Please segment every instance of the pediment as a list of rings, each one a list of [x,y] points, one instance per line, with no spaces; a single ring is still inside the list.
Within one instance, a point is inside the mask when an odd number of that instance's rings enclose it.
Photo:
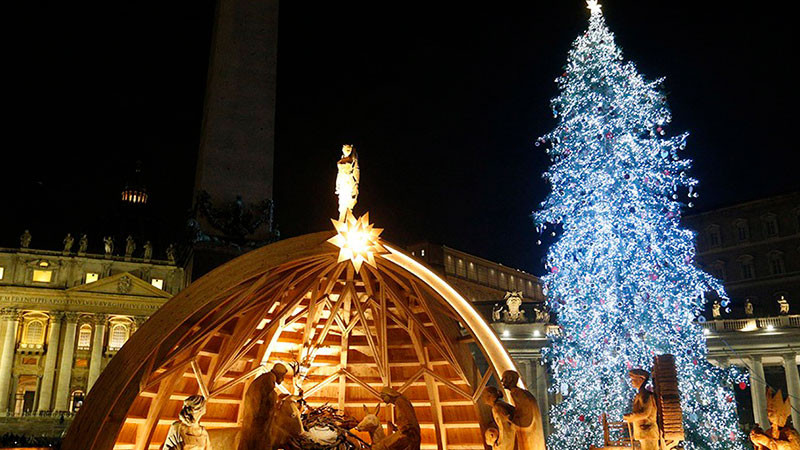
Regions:
[[[171,298],[170,294],[153,286],[149,283],[137,277],[129,272],[125,272],[100,279],[94,282],[73,287],[67,290],[70,292],[79,293],[77,292],[90,293],[146,297]]]

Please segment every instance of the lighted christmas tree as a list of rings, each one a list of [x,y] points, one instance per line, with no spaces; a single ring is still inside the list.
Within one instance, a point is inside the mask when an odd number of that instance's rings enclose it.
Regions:
[[[544,176],[553,189],[534,217],[541,230],[560,234],[548,252],[547,274],[543,279],[550,307],[556,313],[561,332],[551,336],[551,346],[544,351],[553,376],[553,389],[565,398],[549,411],[553,428],[549,448],[586,450],[590,444],[603,446],[601,415],[607,412],[610,421],[621,421],[623,413],[630,411],[633,393],[627,374],[631,368],[651,369],[654,355],[670,353],[676,356],[686,439],[685,448],[744,449],[731,385],[741,382],[741,375],[713,367],[706,360],[707,348],[701,326],[695,322],[705,305],[704,295],[711,293],[726,298],[720,283],[694,265],[694,234],[680,226],[681,207],[690,206],[697,181],[687,174],[691,162],[677,155],[684,148],[687,134],[669,135],[666,130],[671,119],[664,94],[658,90],[661,80],[647,82],[632,63],[624,61],[596,1],[588,1],[591,14],[588,30],[573,43],[564,73],[556,79],[561,93],[552,102],[553,114],[560,119],[556,128],[538,142],[547,146],[553,164]]]

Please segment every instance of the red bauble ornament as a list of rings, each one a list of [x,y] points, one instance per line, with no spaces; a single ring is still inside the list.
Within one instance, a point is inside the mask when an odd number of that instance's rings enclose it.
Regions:
[[[746,382],[743,381],[739,383],[739,387],[741,390],[745,390],[747,386]]]
[[[585,417],[584,415],[580,415],[579,418],[579,419],[581,422],[585,421]]]

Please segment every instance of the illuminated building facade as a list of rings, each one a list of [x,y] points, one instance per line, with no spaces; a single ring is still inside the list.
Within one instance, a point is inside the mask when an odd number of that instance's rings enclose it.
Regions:
[[[153,259],[151,254],[139,253],[122,256],[22,248],[0,248],[0,418],[0,435],[6,432],[54,433],[68,424],[68,419],[80,406],[84,397],[108,362],[143,322],[173,295],[186,286],[184,269],[168,259]]]

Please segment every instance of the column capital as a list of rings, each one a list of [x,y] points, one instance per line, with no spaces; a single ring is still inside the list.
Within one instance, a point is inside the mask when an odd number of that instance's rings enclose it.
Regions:
[[[792,351],[781,354],[784,360],[784,363],[789,363],[789,361],[793,362],[796,366],[797,362],[797,357],[798,353],[796,352],[790,352]]]
[[[67,323],[77,323],[80,317],[80,314],[75,312],[64,312],[64,317]]]
[[[110,317],[108,314],[96,314],[92,315],[90,320],[95,326],[102,325],[106,325]]]
[[[22,314],[20,310],[16,308],[4,308],[0,310],[0,319],[8,321],[20,320]]]
[[[49,321],[51,324],[54,323],[59,322],[64,318],[65,314],[64,312],[58,311],[51,311],[53,312],[48,312],[49,316]]]
[[[133,322],[137,328],[141,327],[146,320],[150,317],[144,316],[132,316],[132,318],[131,318]]]
[[[755,355],[748,355],[748,359],[755,363],[761,363],[762,361],[762,356],[757,354],[753,354]]]

